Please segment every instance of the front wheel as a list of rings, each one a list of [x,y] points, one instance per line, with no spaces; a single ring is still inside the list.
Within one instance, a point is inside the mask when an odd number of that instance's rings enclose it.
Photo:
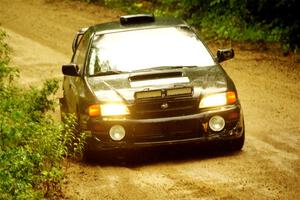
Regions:
[[[245,139],[245,133],[243,132],[242,136],[239,138],[233,140],[227,141],[226,142],[225,146],[227,150],[234,151],[239,151],[243,148]]]

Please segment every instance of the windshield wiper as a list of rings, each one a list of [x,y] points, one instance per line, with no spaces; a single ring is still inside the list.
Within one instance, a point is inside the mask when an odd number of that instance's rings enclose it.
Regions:
[[[128,73],[124,71],[110,70],[111,71],[101,72],[97,72],[89,76],[97,76],[112,75],[124,73]]]
[[[136,72],[141,72],[155,70],[165,70],[176,69],[189,68],[193,68],[198,66],[162,66],[158,67],[155,67],[138,70],[133,71]]]

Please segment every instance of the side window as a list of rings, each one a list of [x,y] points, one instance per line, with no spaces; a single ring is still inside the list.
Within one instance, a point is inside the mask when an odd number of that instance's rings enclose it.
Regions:
[[[100,72],[104,72],[109,70],[105,70],[103,66],[100,65],[99,54],[99,49],[94,47],[95,48],[91,48],[90,57],[90,59],[87,71],[88,75],[92,75],[96,74]]]
[[[83,70],[84,65],[88,47],[89,45],[89,39],[90,34],[85,34],[80,42],[73,58],[73,60],[72,62],[78,65],[79,69],[78,68],[80,74]]]

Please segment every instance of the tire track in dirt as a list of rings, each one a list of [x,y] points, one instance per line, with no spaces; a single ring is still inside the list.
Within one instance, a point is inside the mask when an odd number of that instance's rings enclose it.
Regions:
[[[4,29],[9,36],[7,41],[12,49],[12,64],[18,68],[20,72],[20,79],[18,79],[21,85],[29,86],[30,85],[40,86],[42,82],[48,79],[54,78],[58,79],[62,79],[61,69],[61,65],[67,61],[67,56],[37,42],[31,39],[22,36],[8,29]]]

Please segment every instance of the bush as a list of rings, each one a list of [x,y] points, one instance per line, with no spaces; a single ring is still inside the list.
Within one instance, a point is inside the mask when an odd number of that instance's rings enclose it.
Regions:
[[[47,111],[54,110],[56,105],[54,95],[58,88],[58,80],[50,80],[46,81],[41,89],[33,88],[26,91],[19,89],[12,81],[17,73],[17,70],[9,66],[9,50],[7,44],[4,43],[5,33],[0,29],[0,114],[0,199],[31,199],[52,198],[61,196],[60,183],[63,177],[63,173],[61,163],[65,156],[76,158],[81,155],[84,144],[84,134],[77,138],[74,134],[74,129],[69,127],[75,127],[75,123],[74,116],[66,116],[66,123],[55,123]]]
[[[46,115],[45,111],[47,106],[43,106],[43,102],[38,100],[46,96],[45,87],[40,90],[33,89],[29,91],[23,92],[17,88],[5,86],[5,90],[0,92],[1,104],[0,110],[1,114],[0,119],[0,193],[0,199],[7,198],[9,199],[14,197],[23,198],[39,198],[49,195],[59,182],[62,176],[60,163],[64,154],[63,144],[61,141],[61,127],[53,123],[51,117]],[[53,82],[47,82],[45,85],[53,84]],[[46,92],[52,93],[55,90],[50,90]],[[40,102],[41,106],[35,106]],[[52,100],[47,100],[47,102],[52,102]]]

